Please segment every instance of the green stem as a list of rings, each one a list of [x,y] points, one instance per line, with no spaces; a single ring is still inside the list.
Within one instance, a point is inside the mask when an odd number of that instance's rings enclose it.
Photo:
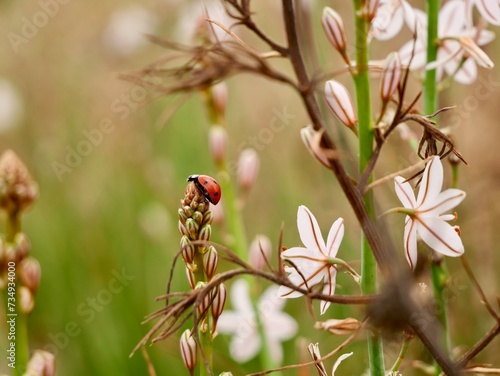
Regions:
[[[446,282],[448,278],[448,274],[444,266],[441,262],[433,262],[431,266],[431,276],[434,297],[440,306],[437,315],[444,332],[441,342],[442,347],[445,353],[449,353],[449,347],[450,343],[448,329],[446,299],[445,295]],[[433,62],[437,59],[438,47],[438,17],[440,5],[440,0],[427,0],[426,3],[428,18],[427,58],[427,63]],[[437,88],[436,69],[426,70],[423,89],[424,113],[429,114],[436,112],[438,108],[438,95]],[[435,375],[440,375],[441,369],[436,363],[435,368]]]
[[[355,10],[356,56],[356,71],[353,75],[356,91],[358,114],[359,148],[359,166],[361,173],[365,169],[369,162],[373,153],[374,131],[372,127],[372,114],[370,94],[370,80],[368,68],[369,56],[367,38],[369,26],[369,22],[362,16],[363,12],[364,0],[354,0]],[[377,287],[377,267],[373,253],[365,235],[362,235],[361,244],[361,274],[362,278],[361,283],[361,287],[363,294],[371,294],[376,293]],[[383,349],[381,337],[374,333],[368,333],[368,350],[370,366],[370,371],[372,376],[383,376],[385,372]],[[364,196],[363,200],[369,217],[374,220],[376,216],[375,212],[373,195],[371,191]],[[372,181],[371,177],[368,182]]]
[[[209,376],[210,373],[205,362],[206,361],[210,370],[212,370],[212,350],[211,323],[211,315],[210,310],[206,314],[205,319],[201,321],[196,330],[198,330],[198,334],[205,359],[204,360],[200,353],[199,360],[199,376]],[[203,254],[199,251],[199,247],[196,247],[194,263],[197,265],[197,269],[194,271],[195,279],[198,282],[208,280],[203,270]]]
[[[21,312],[19,304],[19,290],[17,274],[17,270],[20,264],[16,264],[16,277],[15,275],[16,292],[15,299],[16,307],[15,312],[10,312],[8,304],[8,296],[6,290],[4,294],[5,311],[6,315],[11,313],[17,316],[7,316],[7,319],[15,318],[15,341],[8,341],[10,346],[10,342],[14,342],[16,351],[15,354],[15,368],[13,368],[12,373],[15,376],[22,376],[25,372],[29,357],[28,327],[27,326],[27,316]],[[7,220],[6,233],[6,242],[14,243],[16,235],[21,232],[21,212],[16,210],[9,213]]]
[[[411,342],[411,338],[405,338],[403,341],[398,357],[392,367],[390,371],[396,374],[401,364],[404,359],[409,348]]]

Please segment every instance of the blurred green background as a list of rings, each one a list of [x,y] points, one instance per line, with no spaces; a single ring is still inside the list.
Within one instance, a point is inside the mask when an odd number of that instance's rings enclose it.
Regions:
[[[1,57],[0,62],[0,133],[0,149],[13,149],[27,165],[40,187],[40,199],[24,217],[23,226],[32,243],[32,253],[42,264],[42,282],[30,320],[31,349],[48,347],[56,353],[58,375],[146,375],[146,364],[140,352],[129,360],[129,353],[150,327],[140,324],[144,316],[161,306],[153,298],[164,293],[171,262],[178,248],[177,207],[190,173],[216,174],[207,146],[208,121],[201,96],[194,94],[168,121],[164,120],[172,102],[118,78],[121,73],[137,70],[166,55],[163,48],[148,43],[141,33],[152,33],[165,38],[187,41],[203,5],[200,1],[165,0],[161,1],[4,1],[0,2]],[[261,163],[260,174],[243,211],[249,241],[258,233],[268,234],[276,248],[280,225],[285,223],[285,246],[300,244],[295,224],[298,205],[307,205],[317,217],[325,234],[338,215],[346,219],[346,234],[339,255],[358,267],[358,227],[333,176],[312,160],[300,141],[299,131],[308,121],[296,95],[285,87],[246,75],[229,80],[228,130],[230,138],[229,161],[237,161],[239,145],[269,126],[276,112],[285,109],[294,118],[258,150]],[[442,105],[459,104],[459,118],[454,118],[454,139],[470,166],[461,169],[460,185],[469,195],[459,209],[459,220],[468,257],[489,297],[498,292],[500,260],[497,225],[500,215],[500,173],[498,112],[500,72],[480,72],[484,80],[443,92]],[[453,342],[460,350],[471,346],[493,324],[456,260],[448,260],[457,296],[451,299]],[[177,337],[155,344],[149,351],[158,375],[186,374],[179,356]],[[288,301],[286,311],[295,314],[301,324],[299,337],[321,342],[324,354],[342,341],[314,330],[303,300]],[[409,161],[417,161],[409,148],[394,135],[377,168],[378,177],[406,166]],[[279,2],[256,3],[256,18],[275,39],[282,40]],[[234,364],[227,355],[228,338],[221,336],[216,340],[216,371],[231,370],[235,376],[259,369],[255,360],[244,365]],[[319,25],[321,10],[327,3],[317,1],[313,15],[322,65],[332,71],[340,62],[326,42]],[[350,346],[356,356],[342,364],[342,375],[360,375],[368,365],[362,341]],[[354,169],[356,153],[346,148],[356,144],[351,134],[336,126],[328,113],[335,137],[344,145],[347,163]],[[302,341],[285,343],[285,364],[307,360]],[[398,204],[390,184],[376,190],[381,208]],[[327,317],[363,316],[361,310],[335,306],[328,311]],[[347,276],[339,277],[339,294],[358,293]],[[497,339],[477,360],[491,362],[500,347]],[[179,292],[188,288],[182,267],[178,268],[173,288]],[[388,219],[399,243],[403,232],[401,218]],[[489,81],[490,95],[477,101],[475,90]],[[225,225],[214,225],[214,240],[224,243]],[[419,343],[414,342],[411,356],[429,360]],[[500,55],[498,41],[486,47],[493,60]],[[349,26],[351,9],[341,0],[327,5],[344,8]],[[391,362],[399,349],[391,342],[386,348]],[[377,59],[393,45],[386,43],[377,48]],[[116,275],[122,275],[121,287],[110,294],[110,283],[117,287]],[[89,133],[96,144],[88,149],[83,145]],[[100,126],[108,126],[109,133],[96,134]],[[1,359],[0,372],[8,372]],[[0,341],[2,353],[6,345],[3,337]],[[72,166],[64,170],[59,164],[68,164]]]

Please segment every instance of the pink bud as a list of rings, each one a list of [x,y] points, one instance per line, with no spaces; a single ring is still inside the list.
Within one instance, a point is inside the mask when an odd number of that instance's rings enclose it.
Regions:
[[[228,98],[228,94],[227,85],[223,82],[219,82],[211,87],[211,92],[214,108],[218,115],[224,115],[227,105]]]
[[[257,235],[250,245],[249,248],[249,262],[255,269],[259,270],[263,270],[267,265],[266,260],[269,260],[272,250],[272,245],[270,240],[267,236],[263,235]]]
[[[25,286],[33,293],[35,293],[40,285],[41,271],[40,265],[36,259],[32,257],[28,257],[23,260],[22,261],[19,267],[19,274],[20,278]]]
[[[46,351],[40,350],[35,350],[33,354],[28,362],[26,371],[25,375],[34,376],[53,376],[55,373],[55,356],[51,353]]]
[[[349,92],[347,90],[343,85],[338,82],[333,80],[328,80],[325,85],[325,97],[328,104],[330,108],[340,121],[344,124],[350,128],[355,127],[357,120]]]
[[[191,334],[191,331],[188,329],[186,329],[181,336],[180,341],[180,350],[183,361],[186,367],[189,371],[193,371],[196,365],[197,361],[197,347],[196,342]]]
[[[212,157],[216,163],[221,163],[225,158],[227,150],[227,146],[228,140],[227,132],[225,128],[219,125],[214,125],[210,128],[208,136],[209,142],[209,146]]]
[[[255,181],[258,174],[259,169],[260,165],[260,161],[257,153],[254,149],[250,148],[242,151],[239,158],[238,165],[238,182],[243,189],[247,190],[251,188]]]
[[[386,58],[382,72],[381,81],[381,97],[384,102],[388,102],[396,91],[398,87],[402,73],[401,62],[398,52],[392,52]]]
[[[318,131],[314,130],[312,126],[308,125],[307,127],[302,128],[300,132],[302,140],[307,149],[312,156],[323,165],[328,168],[331,169],[329,158],[338,158],[338,153],[332,150],[325,149],[321,147],[322,131]]]
[[[211,306],[211,310],[213,319],[212,326],[212,336],[213,338],[216,334],[217,322],[219,318],[223,311],[227,295],[227,291],[224,284],[221,283],[214,291],[214,296],[213,301]]]
[[[17,291],[17,295],[19,303],[20,310],[25,314],[29,314],[33,310],[35,305],[35,301],[33,293],[27,287],[23,286],[21,286]]]
[[[209,246],[207,251],[203,254],[203,269],[207,277],[207,280],[210,281],[215,274],[218,264],[218,254],[216,250],[213,246]]]
[[[346,43],[346,36],[342,19],[339,14],[329,7],[324,7],[323,12],[322,19],[321,19],[324,30],[328,39],[333,46],[345,57]]]

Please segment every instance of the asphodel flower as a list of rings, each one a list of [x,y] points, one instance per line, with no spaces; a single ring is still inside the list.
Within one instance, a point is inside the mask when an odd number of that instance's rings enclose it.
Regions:
[[[350,95],[346,88],[338,82],[334,80],[328,80],[325,85],[325,98],[331,110],[343,124],[350,128],[356,127],[357,119]]]
[[[396,211],[407,214],[405,222],[404,239],[404,246],[407,260],[413,270],[417,263],[417,233],[426,244],[435,251],[447,256],[456,257],[461,256],[464,252],[464,247],[461,239],[454,227],[446,222],[455,219],[455,214],[443,214],[461,203],[467,194],[463,191],[458,189],[448,189],[441,192],[443,181],[443,168],[439,156],[434,156],[426,165],[420,185],[418,197],[416,198],[412,187],[402,176],[395,177],[395,189],[397,196],[405,207]]]

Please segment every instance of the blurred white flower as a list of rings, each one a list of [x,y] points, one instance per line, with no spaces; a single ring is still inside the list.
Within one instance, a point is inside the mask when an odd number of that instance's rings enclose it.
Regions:
[[[262,345],[258,325],[250,295],[248,283],[242,278],[233,283],[230,295],[233,311],[224,311],[218,320],[218,332],[233,335],[230,344],[230,352],[233,359],[241,363],[252,359],[261,349]],[[286,301],[277,297],[278,286],[270,286],[261,296],[256,305],[259,316],[259,321],[263,326],[263,330],[271,356],[276,364],[280,364],[283,357],[281,342],[292,338],[296,334],[298,326],[295,320],[282,310]]]
[[[206,18],[216,20],[229,29],[235,22],[226,12],[222,2],[215,0],[206,0],[202,2],[198,1],[185,2],[185,6],[180,12],[178,19],[177,34],[177,40],[187,44],[191,44],[198,34],[207,32],[218,41],[223,41],[231,38],[225,31],[218,26],[210,23],[206,21]]]
[[[344,234],[344,227],[342,218],[337,219],[333,224],[329,232],[326,246],[324,241],[317,220],[306,206],[300,206],[298,210],[297,221],[298,228],[301,240],[305,247],[293,247],[281,253],[282,258],[291,262],[295,267],[285,267],[286,272],[290,273],[288,277],[293,284],[304,289],[309,289],[323,282],[324,283],[323,294],[328,295],[333,295],[335,290],[337,267],[330,259],[336,257],[341,242]],[[288,287],[280,286],[278,294],[283,298],[294,298],[302,296],[302,294]],[[324,314],[331,302],[321,301],[320,308],[320,313]]]
[[[12,83],[5,79],[0,78],[0,133],[8,130],[18,125],[22,117],[23,109],[23,104],[20,96]]]
[[[488,22],[499,27],[500,23],[500,0],[466,0],[466,4],[468,12],[468,20],[472,23],[472,13],[474,4],[483,18]]]
[[[407,214],[405,221],[404,242],[406,257],[409,264],[413,270],[417,263],[417,233],[428,246],[438,252],[448,256],[455,257],[461,256],[464,252],[464,247],[461,239],[454,227],[445,222],[456,218],[454,214],[441,214],[459,205],[466,195],[464,191],[457,189],[448,189],[441,192],[443,181],[443,168],[439,156],[434,156],[426,165],[420,185],[418,197],[416,198],[412,187],[402,176],[395,177],[395,192],[405,208],[400,211]]]
[[[442,78],[444,71],[456,81],[463,84],[471,84],[477,77],[477,62],[482,66],[489,67],[493,64],[486,54],[478,52],[479,47],[491,42],[494,38],[494,34],[490,31],[467,26],[466,11],[466,4],[460,0],[451,0],[444,4],[439,13],[438,34],[440,42],[437,60],[428,65],[427,69],[437,69],[438,81]],[[412,40],[408,41],[399,51],[403,64],[407,65],[413,53],[411,69],[419,69],[425,66],[427,50],[427,19],[422,19],[419,23],[420,27],[419,36],[416,41]]]
[[[119,55],[124,56],[130,55],[147,42],[145,34],[153,34],[157,23],[157,18],[149,10],[142,6],[138,5],[131,5],[114,12],[111,16],[103,35],[103,44],[113,52]]]

